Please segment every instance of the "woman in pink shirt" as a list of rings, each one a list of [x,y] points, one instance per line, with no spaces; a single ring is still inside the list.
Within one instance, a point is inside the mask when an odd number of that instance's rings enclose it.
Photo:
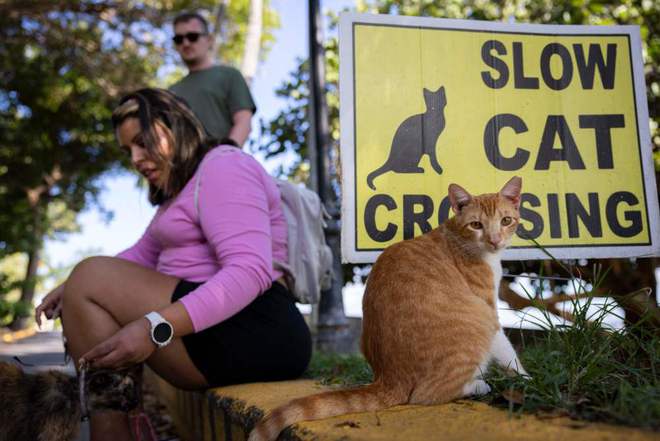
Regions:
[[[273,268],[273,260],[287,262],[287,229],[276,184],[256,160],[238,149],[227,146],[213,147],[206,139],[204,129],[183,101],[167,91],[159,89],[143,89],[125,96],[113,113],[113,122],[121,149],[130,155],[132,164],[149,183],[149,200],[159,208],[144,234],[136,244],[115,257],[95,257],[86,259],[76,266],[66,282],[51,292],[36,309],[38,324],[42,312],[51,319],[61,310],[68,350],[75,361],[85,360],[93,370],[130,368],[144,362],[173,385],[187,389],[249,382],[291,379],[303,374],[311,355],[310,333],[283,280],[282,273]],[[91,413],[92,440],[130,438],[126,412]]]

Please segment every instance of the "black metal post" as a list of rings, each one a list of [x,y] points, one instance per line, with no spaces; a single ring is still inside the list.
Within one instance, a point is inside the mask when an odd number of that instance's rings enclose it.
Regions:
[[[310,98],[309,102],[311,130],[310,143],[310,155],[313,171],[312,176],[316,178],[316,188],[321,199],[331,217],[326,233],[326,239],[333,252],[334,258],[333,268],[334,274],[332,288],[321,293],[317,326],[316,349],[328,352],[347,352],[351,345],[348,321],[344,314],[342,297],[343,279],[340,251],[340,212],[337,202],[338,198],[331,184],[331,167],[328,111],[324,93],[325,87],[325,72],[322,27],[319,0],[308,0],[309,27]]]

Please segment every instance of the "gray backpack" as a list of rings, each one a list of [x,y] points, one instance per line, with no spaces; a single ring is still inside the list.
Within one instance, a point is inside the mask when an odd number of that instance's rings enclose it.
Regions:
[[[314,304],[319,303],[321,291],[329,289],[332,283],[332,277],[333,253],[325,241],[324,228],[329,217],[319,198],[318,194],[301,185],[297,185],[288,181],[273,178],[277,185],[281,195],[282,207],[287,222],[288,238],[288,263],[273,260],[273,268],[283,272],[288,285],[297,303]],[[195,188],[194,201],[197,213],[199,214],[198,197],[200,175],[198,173]],[[234,147],[216,147],[218,154],[234,150]]]
[[[326,244],[324,232],[325,222],[329,217],[317,193],[302,186],[283,180],[275,180],[281,193],[282,205],[288,228],[288,264],[282,262],[274,261],[273,266],[284,273],[292,292],[299,303],[310,304],[318,303],[320,299],[320,292],[330,288],[332,283],[332,275],[333,255],[330,247]]]

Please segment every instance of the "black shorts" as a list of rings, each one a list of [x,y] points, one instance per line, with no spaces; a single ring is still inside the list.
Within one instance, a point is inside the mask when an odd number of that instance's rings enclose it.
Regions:
[[[280,283],[274,282],[270,289],[260,295],[251,303],[238,313],[226,320],[202,331],[184,336],[183,342],[190,357],[195,365],[204,376],[211,387],[233,384],[267,381],[277,381],[297,378],[305,371],[311,358],[312,346],[310,331],[287,289]],[[202,284],[183,280],[178,283],[172,296],[172,303],[178,300]]]

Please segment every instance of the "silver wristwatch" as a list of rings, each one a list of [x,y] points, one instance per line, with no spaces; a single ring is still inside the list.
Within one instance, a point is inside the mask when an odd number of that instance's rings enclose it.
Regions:
[[[153,311],[145,315],[145,318],[150,322],[151,328],[150,334],[153,342],[160,348],[167,346],[171,342],[174,333],[172,324],[166,320],[157,312]]]

